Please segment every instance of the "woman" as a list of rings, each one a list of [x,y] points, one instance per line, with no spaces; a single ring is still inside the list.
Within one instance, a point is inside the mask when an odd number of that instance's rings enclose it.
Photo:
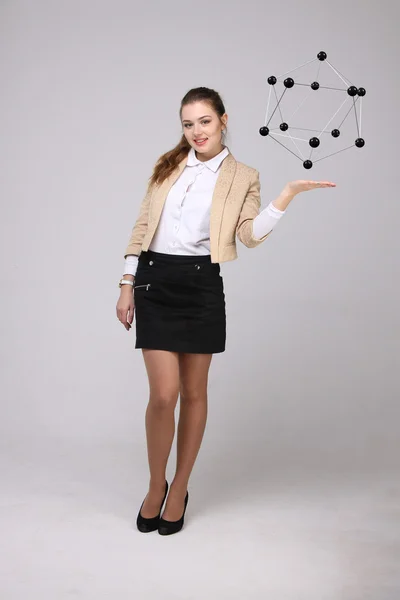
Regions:
[[[156,165],[124,255],[125,266],[117,308],[117,316],[126,329],[130,330],[136,312],[136,349],[141,347],[149,381],[150,395],[145,417],[150,479],[149,489],[137,516],[137,527],[141,532],[157,531],[164,536],[182,529],[188,498],[188,481],[200,447],[206,423],[208,373],[213,354],[225,351],[225,299],[219,263],[237,258],[235,235],[249,248],[256,247],[266,239],[296,194],[319,187],[335,187],[329,182],[297,181],[288,183],[278,197],[260,213],[260,184],[258,171],[235,160],[223,142],[228,119],[222,99],[216,91],[203,87],[190,90],[182,100],[179,114],[184,134],[176,147],[160,157]],[[168,484],[165,478],[166,467],[175,431],[174,409],[180,395],[180,409],[177,436],[177,459],[176,472],[167,496]],[[162,517],[161,510],[166,498],[166,504]]]

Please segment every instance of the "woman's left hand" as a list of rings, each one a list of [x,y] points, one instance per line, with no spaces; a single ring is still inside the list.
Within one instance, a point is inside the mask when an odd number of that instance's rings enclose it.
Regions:
[[[332,182],[326,181],[299,180],[288,182],[285,187],[285,191],[290,195],[295,195],[301,192],[322,188],[329,188],[336,187],[336,184]]]

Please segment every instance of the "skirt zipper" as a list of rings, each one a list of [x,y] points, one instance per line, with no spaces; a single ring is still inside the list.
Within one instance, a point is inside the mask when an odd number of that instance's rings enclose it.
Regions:
[[[134,289],[139,289],[137,288],[145,287],[147,292],[151,285],[152,284],[143,284],[141,285],[134,286]]]

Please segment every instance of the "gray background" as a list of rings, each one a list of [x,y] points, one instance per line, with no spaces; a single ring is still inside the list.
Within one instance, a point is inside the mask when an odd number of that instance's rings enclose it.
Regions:
[[[392,2],[317,1],[273,3],[251,0],[236,3],[48,1],[0,3],[1,151],[1,437],[3,554],[0,587],[4,600],[32,597],[128,598],[209,599],[269,597],[277,600],[390,599],[398,597],[400,585],[396,570],[400,557],[398,500],[400,359],[398,193],[398,6]],[[338,188],[297,195],[271,237],[252,251],[238,243],[239,260],[223,264],[228,322],[227,351],[213,358],[209,382],[209,415],[205,438],[191,478],[192,496],[184,532],[168,540],[135,532],[134,520],[148,483],[144,420],[149,388],[140,350],[134,351],[134,329],[127,333],[114,314],[124,250],[156,158],[177,143],[181,130],[178,115],[180,100],[189,88],[203,84],[221,92],[229,116],[227,144],[236,159],[260,170],[263,208],[277,196],[287,181],[300,178],[330,179]],[[257,133],[265,118],[268,75],[278,75],[314,58],[323,49],[333,65],[368,93],[363,102],[363,150],[355,148],[319,163],[308,173],[292,155]],[[175,448],[169,461],[169,478],[173,475]]]

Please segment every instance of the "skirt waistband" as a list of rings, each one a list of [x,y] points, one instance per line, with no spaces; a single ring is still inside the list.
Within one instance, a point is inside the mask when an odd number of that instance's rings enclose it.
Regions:
[[[139,263],[142,262],[157,261],[158,264],[167,265],[175,264],[176,265],[187,265],[189,266],[195,264],[211,264],[211,255],[176,255],[156,252],[151,250],[142,251],[139,257]]]

